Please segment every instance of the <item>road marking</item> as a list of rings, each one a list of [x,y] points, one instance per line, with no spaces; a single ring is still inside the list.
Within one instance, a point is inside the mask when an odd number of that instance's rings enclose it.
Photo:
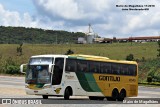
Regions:
[[[24,83],[25,85],[25,82],[21,82],[20,80],[20,82],[16,81],[2,81],[4,80],[0,81],[0,83],[3,82],[1,83],[5,82],[8,83],[6,82],[11,83]]]

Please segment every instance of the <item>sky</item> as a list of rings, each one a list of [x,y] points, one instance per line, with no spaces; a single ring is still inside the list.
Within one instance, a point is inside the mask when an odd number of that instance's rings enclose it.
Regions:
[[[19,27],[19,26],[45,29],[54,30],[63,30],[71,32],[82,32],[86,33],[88,30],[88,26],[89,22],[92,25],[93,31],[102,37],[111,38],[115,37],[120,38],[120,37],[149,36],[160,36],[160,0],[0,0],[0,26],[12,26]],[[144,9],[149,8],[149,10],[133,10],[135,9]],[[141,7],[128,7],[131,6],[135,6],[137,5]],[[128,9],[131,8],[132,10],[121,10],[124,9]],[[147,6],[152,5],[151,7]]]

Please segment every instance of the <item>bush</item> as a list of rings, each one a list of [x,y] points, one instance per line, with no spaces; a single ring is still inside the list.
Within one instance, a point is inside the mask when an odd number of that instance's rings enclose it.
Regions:
[[[153,76],[156,74],[154,73],[158,70],[156,70],[157,68],[158,67],[153,67],[155,66],[151,67],[148,71],[149,71],[148,76],[154,77]]]
[[[130,55],[126,56],[126,60],[131,61],[135,60],[134,59],[134,55],[132,54],[128,54]]]
[[[11,65],[16,65],[16,64],[12,57],[8,57],[10,58],[7,58],[5,64],[6,66]]]
[[[142,62],[145,62],[146,61],[145,57],[142,57]]]
[[[152,82],[154,79],[154,82],[160,82],[160,77],[158,75],[154,75],[153,78]]]
[[[20,66],[11,58],[13,57],[10,57],[6,59],[3,66],[2,65],[3,68],[1,73],[12,74],[20,74]]]
[[[19,74],[20,72],[19,73],[20,69],[19,66],[9,65],[6,67],[6,73],[9,74]]]
[[[66,55],[74,54],[74,50],[73,52],[70,48],[65,54]]]
[[[147,77],[147,82],[152,82],[152,77],[150,76]]]

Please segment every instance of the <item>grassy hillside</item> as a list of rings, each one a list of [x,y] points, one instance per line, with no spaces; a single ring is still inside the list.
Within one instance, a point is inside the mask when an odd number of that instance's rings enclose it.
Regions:
[[[17,44],[0,44],[0,56],[1,54],[4,58],[7,57],[13,57],[13,59],[17,58],[22,60],[20,61],[24,61],[30,57],[30,56],[40,54],[64,54],[68,49],[72,49],[75,53],[80,54],[84,54],[99,55],[108,57],[112,59],[125,59],[127,55],[131,53],[134,54],[135,59],[140,59],[143,57],[146,59],[151,59],[156,58],[157,54],[157,50],[158,46],[157,43],[134,43],[133,42],[132,47],[130,43],[115,43],[111,44],[59,44],[55,45],[45,44],[24,44],[22,47],[23,51],[23,55],[21,56],[17,56],[16,50],[19,45]],[[22,58],[24,58],[24,59],[20,59]]]
[[[58,31],[40,29],[34,28],[17,27],[10,27],[10,26],[8,27],[0,26],[0,44],[15,44],[26,43],[30,43],[39,44],[37,43],[43,44],[41,43],[45,44],[62,43],[73,43],[77,42],[77,38],[80,37],[84,37],[85,35],[84,33],[80,32],[72,32],[64,31],[56,30]]]
[[[139,77],[139,82],[146,82],[147,81],[147,77],[151,77],[153,82],[160,82],[160,59],[151,59],[153,60],[149,60],[142,62],[139,63],[139,75],[140,79]]]
[[[139,73],[141,77],[140,76],[140,81],[142,81],[146,80],[146,78],[149,72],[151,72],[151,69],[155,70],[157,73],[158,71],[159,73],[160,69],[156,68],[158,67],[160,66],[153,66],[156,64],[151,64],[153,65],[149,64],[152,63],[152,59],[156,59],[158,52],[157,54],[157,50],[158,46],[157,43],[132,43],[132,46],[131,43],[114,43],[112,44],[59,44],[55,45],[43,44],[24,44],[22,47],[22,51],[23,55],[19,56],[18,57],[17,50],[18,44],[0,44],[0,68],[1,72],[5,72],[6,69],[11,69],[6,67],[8,67],[8,65],[14,65],[18,66],[23,63],[27,63],[30,56],[34,55],[47,54],[64,54],[69,49],[73,50],[75,53],[80,54],[84,54],[97,55],[109,57],[111,59],[125,60],[126,56],[130,54],[131,52],[134,56],[134,59],[142,60],[142,59],[147,61],[143,62],[142,62],[138,65],[140,65],[140,71]],[[152,67],[148,67],[150,65],[154,67],[156,67],[154,69]],[[144,65],[147,66],[145,68]],[[155,72],[154,76],[156,74]]]

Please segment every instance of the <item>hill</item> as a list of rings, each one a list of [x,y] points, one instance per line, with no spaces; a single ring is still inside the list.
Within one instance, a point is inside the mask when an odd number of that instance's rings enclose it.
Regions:
[[[33,28],[17,27],[8,27],[0,26],[0,44],[17,44],[24,43],[41,44],[46,44],[63,43],[73,43],[77,42],[77,38],[80,37],[84,37],[85,35],[84,33],[80,32],[74,32],[62,31],[48,30]]]

